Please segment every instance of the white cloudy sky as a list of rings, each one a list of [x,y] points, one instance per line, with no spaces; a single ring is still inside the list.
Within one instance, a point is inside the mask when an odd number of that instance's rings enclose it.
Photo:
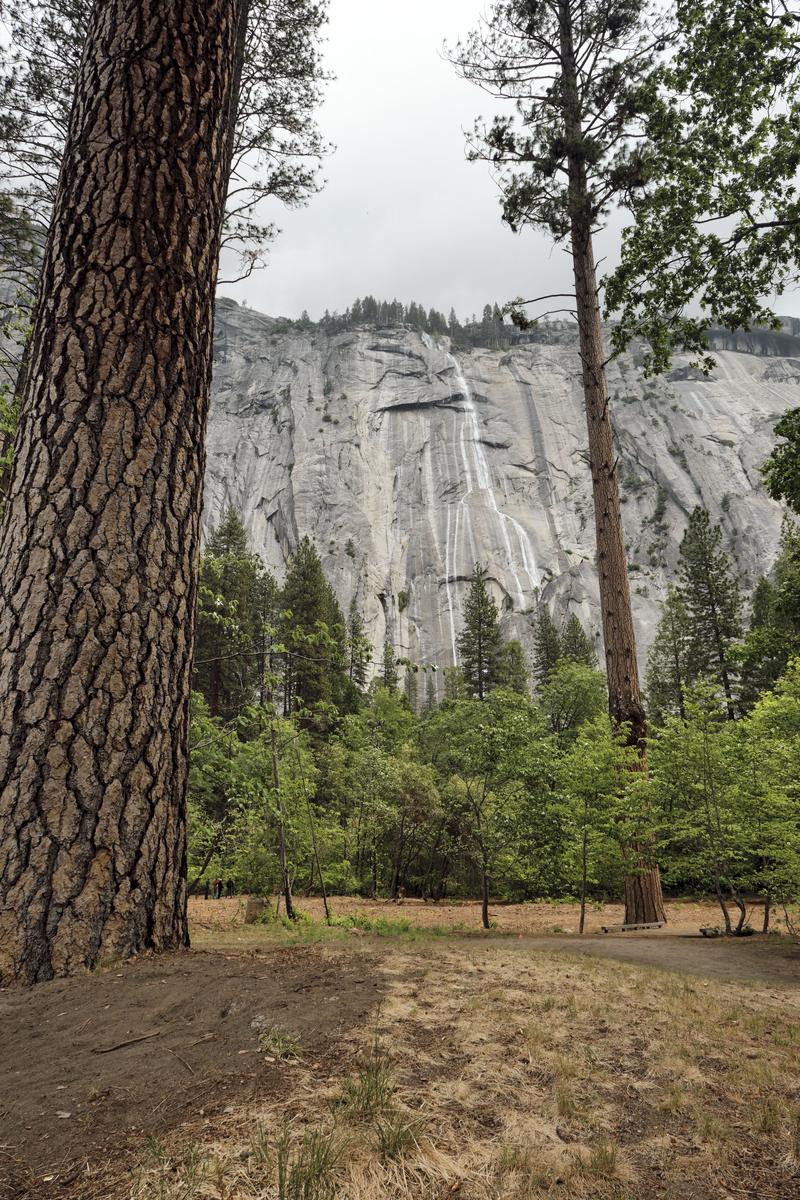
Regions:
[[[516,237],[500,220],[499,194],[485,164],[466,162],[463,130],[471,128],[476,115],[491,111],[492,99],[459,78],[441,55],[444,40],[452,42],[471,28],[487,5],[481,0],[331,0],[325,63],[336,74],[318,118],[323,135],[338,148],[325,165],[326,188],[303,210],[275,214],[283,232],[273,248],[268,269],[221,291],[272,315],[298,316],[305,307],[315,319],[326,309],[343,310],[358,294],[415,301],[447,311],[452,303],[461,317],[480,311],[484,303],[569,289],[570,272],[566,254],[532,231]],[[601,241],[598,252],[613,261],[615,235]],[[780,311],[800,314],[800,303],[783,298]]]

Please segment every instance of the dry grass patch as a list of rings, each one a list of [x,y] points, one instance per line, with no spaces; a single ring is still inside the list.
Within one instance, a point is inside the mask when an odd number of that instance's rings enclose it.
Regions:
[[[741,987],[593,960],[477,943],[462,946],[393,944],[384,954],[385,998],[373,1027],[364,1030],[336,1077],[320,1080],[302,1059],[291,1067],[291,1088],[282,1103],[237,1113],[204,1145],[144,1162],[132,1194],[135,1200],[461,1200],[631,1200],[644,1196],[789,1200],[800,1188],[800,1113],[797,1090],[800,1013],[797,995],[765,987]]]

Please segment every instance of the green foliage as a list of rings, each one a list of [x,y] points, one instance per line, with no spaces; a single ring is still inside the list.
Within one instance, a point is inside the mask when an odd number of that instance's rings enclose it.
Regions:
[[[237,253],[243,277],[264,264],[265,250],[278,232],[274,224],[264,224],[258,208],[264,199],[276,200],[291,208],[303,204],[319,189],[318,174],[326,147],[316,126],[315,114],[327,76],[321,63],[321,32],[328,15],[325,0],[250,0],[240,90],[241,103],[233,131],[233,179],[226,209],[223,244]],[[0,150],[0,165],[13,204],[27,216],[39,247],[44,243],[93,0],[8,0],[3,6],[5,36],[0,57],[0,118],[3,134]],[[26,285],[31,302],[35,293],[36,274],[32,271]],[[237,170],[245,160],[248,170]]]
[[[667,882],[675,888],[719,891],[726,899],[743,891],[767,891],[777,901],[793,902],[799,892],[800,665],[790,663],[800,631],[800,533],[787,521],[776,566],[755,591],[750,630],[741,644],[733,640],[725,654],[740,664],[749,715],[727,722],[725,694],[711,662],[711,683],[695,684],[698,629],[709,629],[707,600],[712,595],[716,614],[732,611],[739,597],[717,535],[704,514],[694,514],[684,546],[682,591],[671,589],[651,657],[648,684],[660,725],[652,736],[650,777],[629,768],[636,751],[625,745],[624,729],[612,739],[607,715],[605,677],[593,667],[593,646],[575,618],[560,632],[544,609],[537,616],[541,671],[535,699],[527,691],[524,655],[518,643],[500,641],[492,687],[480,698],[458,669],[445,670],[444,699],[437,705],[433,672],[397,656],[387,642],[383,673],[363,688],[369,663],[357,606],[351,605],[346,638],[327,624],[336,617],[331,590],[311,543],[304,543],[289,570],[300,620],[250,551],[239,519],[230,511],[210,539],[203,565],[206,593],[199,601],[206,625],[198,643],[198,678],[204,683],[192,698],[189,790],[189,880],[233,879],[237,891],[269,895],[282,886],[278,849],[283,829],[288,874],[299,892],[318,889],[320,873],[329,894],[358,892],[368,897],[484,896],[487,927],[494,898],[618,897],[623,873],[630,870],[623,847],[656,838]],[[252,673],[224,675],[215,692],[203,666],[199,646],[212,639]],[[398,909],[396,918],[333,917],[333,927],[362,929],[385,937],[407,934],[411,921]],[[320,681],[316,707],[288,702],[285,694],[288,658],[292,680]],[[399,666],[415,681],[425,674],[428,700],[420,717],[398,686]],[[474,589],[480,622],[492,613],[483,581]]]
[[[329,1131],[312,1129],[305,1131],[300,1146],[293,1145],[290,1124],[284,1123],[278,1137],[276,1152],[277,1200],[334,1200],[336,1193],[334,1171],[341,1159],[344,1148],[336,1130]]]
[[[395,1088],[389,1062],[377,1049],[363,1065],[355,1078],[345,1079],[337,1105],[349,1116],[355,1118],[372,1118],[387,1111],[391,1106]]]
[[[561,637],[561,656],[569,662],[582,665],[595,671],[597,667],[597,656],[591,640],[584,630],[577,615],[573,613],[569,617]]]
[[[766,487],[774,499],[785,502],[794,512],[800,514],[800,407],[787,411],[775,426],[775,434],[784,440],[778,444],[762,468]]]
[[[738,582],[732,571],[729,557],[721,548],[722,532],[719,526],[711,526],[709,514],[698,506],[692,513],[680,547],[680,591],[688,613],[692,660],[696,677],[713,675],[724,694],[729,716],[735,716],[734,691],[737,672],[732,650],[741,633],[740,596]]]
[[[534,622],[534,672],[537,688],[543,686],[558,665],[563,661],[583,666],[594,671],[597,666],[597,657],[593,643],[584,630],[576,614],[570,614],[563,631],[559,630],[546,605],[541,602]]]
[[[744,707],[749,707],[756,702],[760,694],[773,686],[785,670],[790,659],[800,652],[800,526],[787,519],[783,527],[779,552],[770,579],[760,579],[753,595],[750,627],[737,653],[741,674],[741,702]]]
[[[425,1125],[425,1117],[412,1116],[406,1112],[391,1112],[375,1120],[375,1132],[378,1151],[382,1160],[397,1158],[406,1150],[415,1145],[417,1135]]]
[[[728,722],[715,689],[702,683],[686,696],[686,721],[671,716],[656,734],[651,747],[650,801],[660,817],[659,856],[668,883],[680,888],[716,891],[722,900],[751,892],[764,893],[781,902],[797,897],[800,865],[800,825],[797,818],[800,757],[800,664],[794,663],[774,693],[766,693],[744,721]]]
[[[537,685],[543,684],[560,659],[562,651],[560,634],[547,606],[542,602],[539,606],[534,623],[534,665],[535,677]]]
[[[461,661],[460,665],[467,694],[482,700],[499,684],[502,670],[503,647],[497,606],[487,587],[487,570],[476,562],[472,580],[464,605],[464,626],[457,640],[457,647]]]
[[[669,715],[685,716],[685,696],[687,687],[697,677],[696,665],[692,651],[692,632],[689,614],[682,596],[671,584],[663,605],[661,618],[649,653],[646,678],[651,717],[657,723],[661,723]]]
[[[376,918],[369,918],[360,914],[350,914],[345,916],[331,918],[330,924],[334,927],[346,929],[358,929],[364,932],[374,933],[379,936],[388,937],[398,936],[408,933],[411,929],[411,922],[407,919],[400,918],[394,919],[380,917]]]
[[[523,646],[516,638],[504,643],[501,648],[498,660],[497,677],[498,686],[507,688],[522,695],[527,695],[529,691],[529,670]]]
[[[653,57],[657,21],[646,5],[633,0],[591,5],[550,0],[532,4],[518,0],[495,0],[482,24],[451,55],[460,75],[515,102],[515,116],[496,116],[489,128],[477,124],[469,156],[490,161],[501,187],[504,220],[515,230],[528,226],[545,230],[558,242],[569,234],[571,210],[580,203],[590,226],[602,224],[612,197],[623,193],[640,172],[639,154],[628,141],[640,128],[639,88]],[[574,163],[580,162],[582,181],[576,182]],[[565,36],[572,40],[572,53],[565,52]]]
[[[596,719],[607,707],[607,692],[605,678],[603,674],[579,662],[570,661],[565,658],[558,662],[538,691],[539,703],[548,720],[551,731],[562,745],[572,740],[581,726]]]
[[[393,645],[387,640],[384,645],[382,669],[382,678],[383,686],[387,691],[392,692],[397,690],[399,679],[399,675],[397,669],[397,662]]]
[[[270,669],[271,651],[270,627],[277,618],[278,594],[277,585],[258,557],[250,552],[246,533],[239,516],[233,508],[228,508],[218,528],[211,533],[200,566],[197,607],[194,687],[207,699],[211,716],[229,721],[264,689],[265,673]]]
[[[274,1027],[272,1029],[262,1032],[259,1036],[259,1049],[264,1053],[280,1059],[290,1059],[299,1057],[301,1047],[298,1039],[295,1035]]]
[[[321,731],[327,727],[331,716],[330,710],[344,701],[347,658],[344,617],[333,590],[324,573],[319,556],[309,538],[304,537],[289,562],[281,597],[283,612],[280,623],[283,646],[283,699],[285,716],[297,711],[308,727]]]
[[[509,346],[514,339],[514,328],[505,322],[504,314],[497,304],[485,306],[480,322],[475,317],[463,324],[451,308],[449,318],[433,308],[427,310],[415,301],[406,304],[396,299],[388,301],[368,295],[357,299],[343,313],[327,311],[318,322],[311,322],[307,314],[299,321],[293,323],[297,328],[319,329],[328,334],[369,326],[379,329],[402,327],[433,335],[448,335],[456,348],[481,347],[496,348]]]
[[[780,0],[679,0],[672,12],[665,57],[646,81],[639,98],[646,115],[642,170],[633,202],[634,224],[623,233],[622,263],[607,283],[607,307],[617,318],[612,337],[617,351],[642,336],[650,345],[645,361],[646,370],[667,368],[673,348],[680,345],[696,352],[709,367],[707,333],[714,323],[730,329],[777,324],[771,302],[795,277],[800,256],[800,203],[795,183],[800,147],[800,15]],[[781,467],[773,479],[780,491]]]
[[[353,685],[362,692],[368,682],[369,670],[373,655],[373,647],[366,635],[364,620],[358,608],[355,597],[352,598],[347,625],[347,644],[348,678]]]

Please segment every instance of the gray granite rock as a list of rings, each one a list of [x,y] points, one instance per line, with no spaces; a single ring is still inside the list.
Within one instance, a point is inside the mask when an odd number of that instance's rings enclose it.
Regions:
[[[299,537],[310,534],[345,609],[355,593],[377,648],[387,635],[404,655],[443,666],[452,663],[462,604],[474,561],[487,564],[507,634],[530,644],[531,611],[541,595],[561,620],[575,610],[599,640],[598,590],[594,565],[594,530],[576,338],[571,329],[511,350],[450,354],[449,342],[403,329],[363,329],[337,335],[281,333],[276,321],[223,300],[217,312],[216,355],[206,477],[205,529],[214,526],[229,503],[240,510],[254,547],[279,574]],[[782,512],[760,486],[759,467],[772,446],[774,421],[800,401],[795,347],[782,359],[771,336],[742,338],[719,350],[714,378],[705,381],[680,358],[667,380],[643,380],[635,351],[609,367],[636,621],[643,655],[652,637],[666,583],[674,574],[680,540],[691,508],[702,503],[719,523],[747,587],[775,558]]]

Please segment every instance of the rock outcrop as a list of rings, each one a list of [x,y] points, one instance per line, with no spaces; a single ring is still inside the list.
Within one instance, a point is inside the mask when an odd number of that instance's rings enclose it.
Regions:
[[[356,594],[376,648],[388,637],[401,652],[418,661],[452,664],[464,593],[475,561],[487,564],[507,632],[530,645],[531,612],[542,598],[560,619],[575,610],[599,640],[598,590],[594,565],[594,529],[576,335],[563,325],[512,349],[451,354],[449,342],[403,329],[362,329],[331,336],[316,331],[281,333],[269,318],[224,299],[218,305],[214,386],[208,445],[205,527],[214,526],[229,503],[239,509],[257,552],[280,574],[300,536],[312,537],[344,608]],[[800,338],[756,332],[736,339],[719,335],[716,372],[708,381],[682,359],[664,380],[643,380],[635,352],[611,364],[610,371],[634,606],[643,654],[652,636],[666,583],[674,577],[678,547],[690,510],[702,503],[721,526],[746,588],[773,564],[782,512],[761,488],[759,468],[772,446],[774,422],[786,409],[800,403]]]

